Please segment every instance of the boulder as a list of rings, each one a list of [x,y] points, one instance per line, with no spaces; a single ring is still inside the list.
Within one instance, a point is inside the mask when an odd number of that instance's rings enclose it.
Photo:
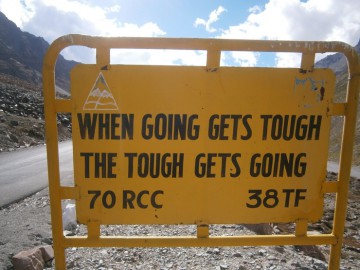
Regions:
[[[31,249],[26,251],[22,251],[14,256],[12,260],[13,266],[14,266],[14,270],[40,270],[44,269],[44,267],[45,263],[53,259],[54,257],[54,251],[51,245],[46,245],[48,246],[43,246]]]
[[[39,248],[35,248],[30,250],[24,251],[22,251],[14,256],[12,260],[13,266],[14,266],[14,270],[42,270],[44,267],[45,263],[43,259],[41,250]]]

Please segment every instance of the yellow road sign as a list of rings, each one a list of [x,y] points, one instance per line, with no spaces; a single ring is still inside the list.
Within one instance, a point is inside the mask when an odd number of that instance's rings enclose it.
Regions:
[[[331,109],[336,76],[329,70],[317,70],[310,74],[302,74],[296,69],[254,68],[256,69],[223,67],[210,71],[204,67],[112,66],[110,70],[101,70],[95,65],[79,65],[72,71],[73,131],[75,182],[80,189],[80,198],[77,205],[78,220],[83,223],[96,219],[102,224],[185,224],[291,222],[301,219],[316,221],[321,217],[323,202],[321,191],[322,185],[325,180]]]
[[[338,42],[267,41],[198,39],[124,38],[109,38],[70,35],[59,38],[51,45],[45,57],[43,71],[49,182],[54,249],[57,269],[66,269],[65,248],[70,247],[148,247],[270,245],[331,245],[329,269],[339,269],[351,165],[360,79],[359,59],[354,47]],[[207,66],[143,66],[110,64],[110,52],[112,48],[195,50],[202,50],[207,52]],[[302,54],[301,67],[295,69],[220,67],[220,56],[223,51],[295,52]],[[60,99],[55,96],[55,61],[62,49],[74,45],[96,48],[96,65],[76,65],[71,74],[71,99]],[[156,237],[102,236],[99,229],[101,224],[197,224],[197,236]],[[75,187],[61,186],[58,152],[57,113],[72,113]],[[262,222],[296,222],[295,233],[286,235],[260,235],[210,236],[208,225],[216,223],[257,223]],[[349,75],[346,101],[339,103],[333,102],[335,78],[331,70],[313,69],[315,53],[340,52],[347,56]],[[326,181],[326,167],[330,125],[332,116],[344,116],[342,147],[340,153],[340,168],[337,181]],[[307,235],[307,224],[317,220],[322,216],[323,196],[328,193],[336,193],[333,229],[329,234]],[[87,225],[88,235],[68,237],[63,236],[61,200],[75,199],[78,221]]]

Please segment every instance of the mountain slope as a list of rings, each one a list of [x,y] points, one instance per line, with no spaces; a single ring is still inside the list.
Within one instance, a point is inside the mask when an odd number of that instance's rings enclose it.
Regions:
[[[335,72],[336,76],[336,89],[334,99],[335,102],[345,102],[346,98],[348,78],[348,70],[347,63],[346,59],[344,55],[340,53],[333,54],[335,55],[330,55],[319,61],[315,65],[316,68],[330,68]],[[336,161],[340,160],[339,159],[339,153],[341,145],[342,128],[343,122],[343,117],[333,117],[332,122],[331,133],[330,138],[329,159]],[[360,104],[358,104],[357,121],[357,125],[355,135],[355,139],[353,153],[353,164],[360,167]],[[360,39],[358,44],[354,47],[360,56]]]
[[[6,74],[37,86],[41,86],[42,82],[42,71],[43,59],[49,44],[41,37],[37,37],[29,33],[21,31],[12,21],[8,20],[4,14],[0,12],[0,73]],[[65,60],[63,56],[59,55],[56,66],[56,82],[58,86],[69,91],[69,72],[76,63],[77,62]]]
[[[346,59],[344,55],[340,53],[335,53],[337,54],[330,55],[322,59],[315,64],[316,69],[317,68],[329,68],[333,70],[337,76],[343,74],[347,72],[347,63]],[[360,39],[358,43],[354,48],[360,55]]]

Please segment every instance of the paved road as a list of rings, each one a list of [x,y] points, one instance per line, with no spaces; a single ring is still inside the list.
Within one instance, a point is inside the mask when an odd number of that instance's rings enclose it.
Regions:
[[[0,207],[4,206],[28,196],[48,186],[47,160],[46,149],[45,145],[26,149],[12,152],[2,153],[0,155]],[[70,141],[60,143],[59,151],[62,185],[70,185],[73,181],[72,142]]]
[[[0,207],[2,207],[32,194],[48,186],[48,180],[46,154],[46,150],[45,146],[41,146],[18,151],[0,154]],[[60,161],[60,176],[62,185],[73,185],[73,177],[72,142],[70,141],[60,143],[59,151]],[[336,172],[338,171],[338,164],[333,162],[328,162],[328,170]],[[360,178],[360,166],[352,169],[352,176]]]

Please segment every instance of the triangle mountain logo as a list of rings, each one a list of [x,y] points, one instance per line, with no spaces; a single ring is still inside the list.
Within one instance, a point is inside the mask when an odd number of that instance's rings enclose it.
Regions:
[[[118,110],[118,107],[116,102],[108,85],[107,84],[105,79],[102,73],[100,72],[83,106],[83,110]]]

